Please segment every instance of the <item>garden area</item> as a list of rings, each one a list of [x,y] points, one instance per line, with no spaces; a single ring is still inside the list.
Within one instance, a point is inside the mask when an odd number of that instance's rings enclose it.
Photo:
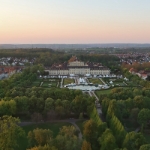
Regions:
[[[113,78],[103,78],[103,81],[110,86],[112,85],[117,87],[118,86],[122,86],[123,87],[128,86],[132,87],[139,86],[137,84],[132,81],[127,81],[123,79]]]
[[[138,84],[132,81],[126,81],[126,84],[129,86],[133,87],[138,86]]]
[[[46,88],[54,87],[58,87],[61,80],[62,79],[56,78],[51,78],[47,79],[37,79],[37,80],[33,82],[31,86],[41,87]]]
[[[106,94],[106,95],[110,94],[112,89],[105,89],[107,90],[103,89],[105,90],[96,90],[95,93],[98,97],[101,95]]]
[[[89,82],[95,84],[99,84],[103,85],[103,82],[98,78],[88,78]]]
[[[68,78],[64,78],[63,81],[64,86],[65,85],[70,84],[75,82],[74,79]]]

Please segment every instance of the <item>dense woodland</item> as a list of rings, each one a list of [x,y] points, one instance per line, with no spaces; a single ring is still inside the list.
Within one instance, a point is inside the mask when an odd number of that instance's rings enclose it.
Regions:
[[[27,137],[28,139],[28,149],[31,150],[95,150],[150,150],[150,144],[145,137],[144,134],[150,132],[150,88],[149,90],[150,85],[149,81],[145,81],[136,76],[129,73],[127,69],[122,66],[122,68],[117,65],[118,60],[119,59],[113,56],[97,54],[91,54],[77,56],[84,61],[92,61],[110,65],[111,68],[116,68],[126,77],[139,85],[138,87],[116,88],[112,88],[110,94],[100,94],[99,99],[102,106],[103,115],[101,120],[95,106],[95,98],[83,93],[79,90],[70,90],[66,88],[54,88],[30,87],[31,83],[35,81],[38,77],[38,76],[44,72],[44,66],[50,65],[56,61],[60,62],[67,61],[70,55],[62,52],[47,51],[37,50],[30,51],[14,50],[14,52],[8,50],[7,52],[1,51],[1,54],[6,57],[32,57],[36,58],[36,63],[32,66],[27,66],[22,72],[15,74],[9,78],[4,80],[0,80],[0,146],[2,150],[17,150],[18,140],[26,136],[23,129],[19,126],[18,127],[19,120],[28,119],[37,123],[44,121],[56,119],[64,119],[72,117],[86,120],[83,125],[83,138],[82,140],[78,138],[78,132],[74,126],[65,126],[60,129],[60,131],[56,137],[53,136],[53,131],[46,129],[42,129],[36,128],[28,133]],[[129,124],[132,124],[133,129],[129,128]],[[33,55],[29,54],[33,53]]]

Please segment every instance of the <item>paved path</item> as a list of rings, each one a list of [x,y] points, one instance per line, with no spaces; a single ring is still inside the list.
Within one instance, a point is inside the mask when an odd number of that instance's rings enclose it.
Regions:
[[[102,110],[101,105],[99,101],[99,99],[95,93],[93,92],[95,91],[92,91],[94,96],[95,96],[96,100],[96,106],[98,114],[101,115],[102,114]]]
[[[136,128],[135,132],[139,132],[141,128],[139,127],[137,128]]]
[[[99,78],[104,85],[107,84],[100,78]]]
[[[83,137],[79,127],[78,128],[77,124],[73,121],[68,122],[70,123],[75,127],[77,131],[79,131],[78,137],[81,141],[82,140],[82,136]]]
[[[93,92],[95,91],[88,91],[88,92],[91,97],[94,96],[96,99],[95,103],[97,111],[99,115],[102,115],[102,110],[100,102],[99,104],[99,99],[95,93]]]
[[[61,88],[63,88],[63,78],[61,78],[60,87]]]
[[[38,123],[50,123],[54,122],[52,123],[57,122],[67,122],[71,124],[75,127],[78,132],[79,130],[78,138],[82,140],[82,136],[83,137],[79,127],[77,126],[76,121],[80,121],[80,119],[68,119],[64,120],[52,120],[44,122],[43,121]],[[28,125],[35,124],[35,122],[21,122],[20,121],[19,126],[27,126]]]
[[[43,82],[41,82],[40,86],[42,86]]]

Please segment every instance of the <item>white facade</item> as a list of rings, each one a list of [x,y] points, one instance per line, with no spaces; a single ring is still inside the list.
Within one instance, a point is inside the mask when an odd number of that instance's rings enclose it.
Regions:
[[[94,66],[92,66],[80,61],[72,61],[74,62],[70,62],[70,63],[63,66],[64,65],[57,65],[56,67],[56,65],[50,68],[51,69],[46,69],[45,71],[49,72],[49,75],[68,75],[72,74],[79,75],[84,75],[88,74],[93,75],[108,75],[110,74],[110,70],[108,68],[101,66],[96,65],[98,66],[92,65]]]

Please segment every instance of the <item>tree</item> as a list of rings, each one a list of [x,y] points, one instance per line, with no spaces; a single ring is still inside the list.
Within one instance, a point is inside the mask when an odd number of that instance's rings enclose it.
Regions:
[[[130,119],[134,126],[135,125],[137,124],[137,119],[139,111],[140,111],[139,108],[133,108],[130,113]]]
[[[140,109],[144,108],[145,104],[144,97],[142,96],[135,96],[134,99],[134,103],[135,107],[138,107]]]
[[[140,133],[137,133],[133,131],[128,133],[127,133],[123,143],[123,147],[128,149],[129,150],[139,150],[140,146],[147,143],[146,142],[146,141],[144,136]]]
[[[139,89],[135,88],[133,91],[133,95],[135,96],[139,96],[142,95],[142,91]]]
[[[102,101],[102,111],[104,114],[105,116],[107,114],[107,110],[109,105],[110,100],[108,98],[104,98]]]
[[[144,144],[146,145],[142,145],[139,150],[150,150],[150,144]]]
[[[95,139],[96,136],[97,138],[97,131],[96,133],[97,129],[97,124],[91,119],[87,121],[86,121],[84,125],[84,128],[83,133],[87,141],[89,141],[89,142]]]
[[[47,144],[52,140],[53,136],[53,132],[51,130],[47,129],[41,129],[37,128],[37,129],[32,130],[34,131],[29,131],[28,134],[28,142],[30,147],[37,145],[42,146],[46,145]]]
[[[116,115],[120,115],[120,112],[118,112],[119,109],[118,108],[117,101],[113,99],[113,101],[112,99],[109,103],[109,106],[107,112],[107,117],[106,115],[107,122],[110,122],[110,120],[113,115],[118,116]]]
[[[36,112],[32,114],[31,118],[33,122],[37,123],[41,121],[42,119],[42,115],[40,113],[36,113]]]
[[[134,100],[130,98],[126,99],[128,100],[125,100],[126,107],[129,111],[134,108]]]
[[[83,119],[83,113],[80,113],[79,118],[79,119]]]
[[[76,135],[76,130],[74,126],[63,126],[60,131],[56,138],[55,138],[54,142],[54,146],[60,150],[76,150],[81,149],[81,141]]]
[[[28,98],[25,96],[18,96],[14,98],[14,100],[16,103],[16,108],[17,108],[16,112],[17,114],[22,113],[27,113],[28,109],[28,105],[29,107],[28,102]]]
[[[64,106],[59,106],[59,105],[55,107],[55,111],[58,117],[62,118],[64,116],[65,112],[65,111],[63,107]]]
[[[16,113],[16,102],[13,100],[7,101],[1,100],[0,103],[0,115],[12,115]]]
[[[102,134],[101,138],[100,136],[98,140],[99,142],[99,143],[101,146],[100,150],[112,150],[116,148],[117,148],[115,137],[113,135],[110,129],[106,129],[106,131]]]
[[[19,138],[24,138],[25,136],[25,134],[22,128],[17,125],[20,122],[19,119],[11,116],[4,116],[0,118],[0,146],[1,150],[14,150],[18,147],[18,143],[17,143]]]
[[[77,114],[79,115],[81,111],[82,113],[83,111],[83,115],[87,108],[87,99],[82,95],[77,95],[73,101],[72,100],[73,111]]]
[[[45,101],[45,109],[44,107],[45,112],[48,112],[50,110],[54,110],[54,100],[51,98],[47,98]]]
[[[115,135],[117,145],[120,147],[121,147],[126,134],[126,132],[124,128],[124,127],[120,121],[117,117],[113,115],[110,121],[110,129],[112,130],[114,137]]]
[[[98,146],[98,140],[97,142],[98,134],[98,129],[97,131],[98,128],[97,123],[91,119],[87,121],[86,121],[84,125],[83,134],[86,140],[86,141],[91,143],[91,148],[94,149]]]
[[[72,137],[74,137],[76,133],[76,128],[73,126],[63,126],[60,131],[59,133],[60,135],[64,135],[69,138]]]
[[[85,139],[82,144],[82,146],[81,150],[92,150],[90,142],[87,142]]]
[[[144,108],[139,112],[138,116],[138,120],[139,124],[140,124],[144,127],[146,127],[147,123],[150,118],[150,109],[146,109]]]
[[[45,145],[46,146],[41,146],[30,148],[32,149],[26,149],[29,150],[59,150],[53,146]]]

